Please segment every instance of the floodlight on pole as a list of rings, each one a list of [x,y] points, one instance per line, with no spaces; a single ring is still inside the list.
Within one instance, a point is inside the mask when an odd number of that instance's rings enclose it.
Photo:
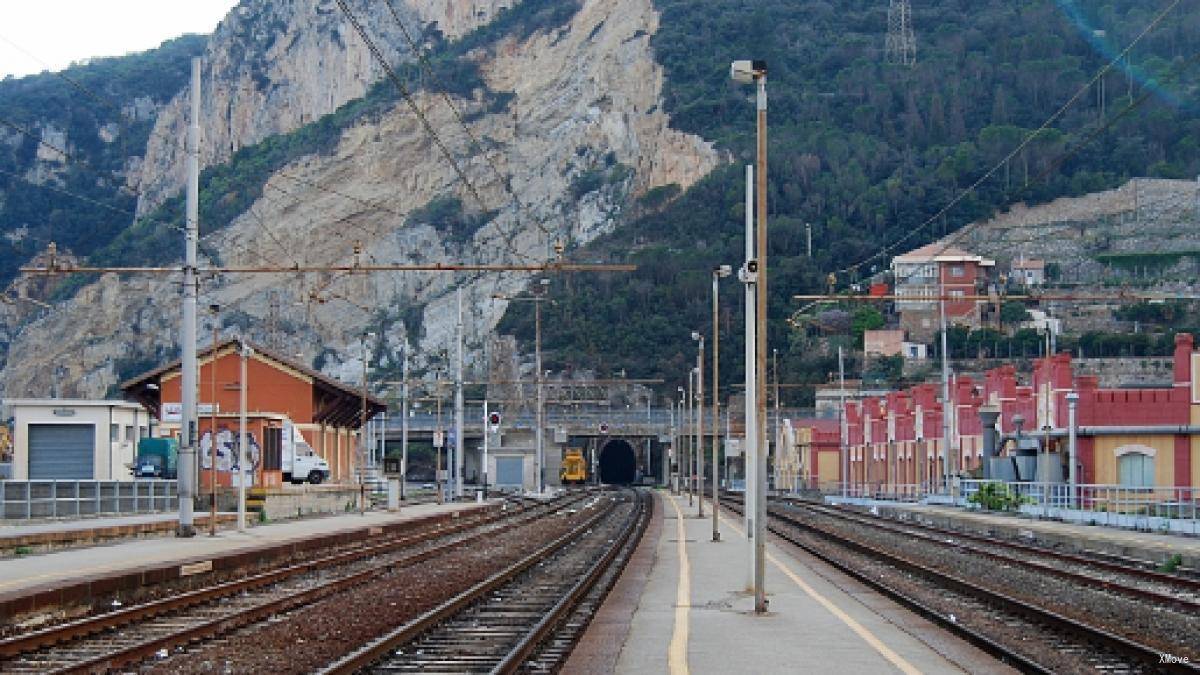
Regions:
[[[765,547],[767,438],[766,433],[766,372],[767,336],[766,332],[767,304],[767,99],[766,87],[767,65],[764,60],[738,60],[731,64],[731,77],[735,82],[756,85],[757,141],[757,237],[757,258],[747,263],[747,273],[756,273],[756,323],[754,368],[756,372],[756,423],[757,430],[756,457],[756,492],[754,502],[754,586],[756,615],[767,612],[767,601],[765,593]]]

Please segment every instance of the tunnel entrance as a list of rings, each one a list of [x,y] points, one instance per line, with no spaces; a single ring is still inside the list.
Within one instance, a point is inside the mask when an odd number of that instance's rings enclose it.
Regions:
[[[636,479],[637,458],[633,446],[626,440],[614,439],[605,444],[601,450],[599,460],[599,472],[600,482],[605,484],[624,485],[633,483]]]

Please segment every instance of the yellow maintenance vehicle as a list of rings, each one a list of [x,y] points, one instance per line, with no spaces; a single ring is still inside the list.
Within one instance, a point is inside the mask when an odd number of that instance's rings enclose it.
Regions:
[[[586,483],[587,479],[587,463],[582,449],[574,448],[568,448],[564,454],[560,474],[561,483],[564,485],[582,485]]]

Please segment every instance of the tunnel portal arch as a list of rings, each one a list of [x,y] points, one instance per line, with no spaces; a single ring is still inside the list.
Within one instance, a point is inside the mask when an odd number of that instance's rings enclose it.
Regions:
[[[606,442],[601,448],[599,456],[599,477],[601,484],[626,485],[634,483],[637,477],[637,459],[635,449],[629,441],[622,439],[613,439]]]

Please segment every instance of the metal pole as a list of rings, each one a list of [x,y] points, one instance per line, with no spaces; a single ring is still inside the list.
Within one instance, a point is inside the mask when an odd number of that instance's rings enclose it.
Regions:
[[[712,450],[711,463],[713,474],[712,499],[712,541],[716,542],[720,541],[719,520],[719,466],[718,448],[719,411],[719,305],[718,286],[719,272],[714,270],[712,287],[713,293],[713,331],[712,354],[713,362],[712,385]]]
[[[755,77],[758,86],[757,105],[757,165],[757,258],[758,262],[756,328],[756,395],[758,438],[756,475],[757,491],[755,497],[755,613],[760,614],[766,613],[768,603],[765,591],[766,485],[768,445],[765,384],[766,377],[768,292],[767,279],[767,108],[766,75],[765,68]]]
[[[838,355],[840,399],[839,412],[839,428],[842,463],[842,494],[844,499],[849,496],[849,469],[848,430],[846,412],[844,349],[839,345]]]
[[[693,498],[695,467],[694,466],[695,432],[694,403],[695,389],[694,385],[696,372],[694,368],[689,370],[688,385],[688,394],[686,403],[688,444],[686,481],[689,500],[689,506],[693,505]]]
[[[948,494],[950,489],[951,467],[950,463],[951,449],[951,435],[950,414],[951,410],[950,389],[950,369],[949,362],[946,313],[942,273],[941,267],[937,265],[937,271],[939,278],[939,299],[941,332],[943,401],[942,410],[943,444],[942,451],[943,466],[942,475],[945,490]]]
[[[695,406],[697,426],[697,444],[695,449],[696,459],[697,502],[698,508],[697,517],[703,518],[704,514],[703,504],[704,488],[704,383],[704,337],[700,334],[698,343],[697,362],[697,398]]]
[[[544,407],[543,376],[541,352],[541,295],[535,301],[535,366],[536,406],[535,454],[536,472],[535,480],[537,493],[541,495],[544,491],[544,468],[545,464],[544,447]]]
[[[217,342],[218,338],[217,317],[218,308],[215,304],[210,306],[213,315],[212,334],[212,352],[210,356],[210,373],[211,391],[210,414],[210,509],[209,536],[216,536],[217,526],[216,492],[217,484],[216,476],[217,468],[217,453],[216,449],[217,437],[217,428],[216,383],[217,379],[216,370]]]
[[[460,286],[457,292],[456,359],[455,402],[455,443],[454,476],[455,483],[454,496],[460,500],[463,496],[464,432],[463,351],[463,323],[462,290]]]
[[[441,373],[438,369],[436,383],[436,430],[435,434],[436,456],[435,482],[437,490],[437,501],[439,505],[444,503],[445,497],[442,472],[443,462],[443,449],[446,444],[445,435],[442,426]]]
[[[774,445],[778,451],[782,444],[780,390],[777,353],[777,349],[772,349],[772,367],[774,383],[774,413],[773,432],[772,436]],[[778,481],[778,473],[773,477]],[[777,483],[774,488],[778,489]]]
[[[402,448],[401,463],[401,474],[400,497],[403,502],[406,498],[407,467],[408,451],[409,427],[409,346],[406,338],[404,349],[402,372],[402,393],[401,412],[402,416],[401,441]]]
[[[196,351],[198,211],[199,193],[199,168],[200,58],[193,58],[191,64],[191,118],[189,123],[187,141],[187,168],[188,176],[186,202],[185,261],[183,272],[183,302],[181,336],[182,349],[181,368],[181,439],[177,472],[179,491],[179,521],[177,536],[190,537],[195,535],[193,508],[197,474],[196,464],[197,408],[197,355]]]
[[[242,341],[239,350],[240,355],[239,412],[238,474],[239,479],[238,496],[238,532],[244,532],[246,525],[246,467],[248,440],[247,415],[248,383],[248,374],[247,361],[254,352]]]
[[[1066,395],[1068,406],[1068,437],[1069,465],[1068,478],[1070,494],[1069,501],[1070,508],[1075,508],[1078,483],[1077,468],[1078,462],[1077,439],[1077,425],[1076,414],[1079,397],[1078,392],[1072,391]]]
[[[670,411],[670,435],[671,439],[668,464],[667,468],[670,485],[670,489],[673,494],[678,494],[677,470],[675,466],[675,459],[678,454],[678,437],[676,425],[676,406],[673,399],[669,399]]]
[[[487,500],[488,478],[488,457],[490,429],[489,428],[489,409],[488,402],[485,398],[483,402],[482,433],[483,437],[482,465],[481,469],[482,479],[482,494],[484,499]]]
[[[361,398],[359,436],[363,453],[364,461],[368,456],[369,444],[373,441],[368,441],[367,414],[368,363],[367,344],[368,334],[363,334],[363,373]],[[360,515],[365,515],[365,466],[359,468],[360,498]]]
[[[757,485],[756,474],[757,456],[756,381],[755,356],[757,345],[755,335],[757,327],[755,277],[749,268],[755,257],[754,206],[755,192],[754,165],[746,165],[745,217],[745,264],[743,268],[745,319],[744,331],[745,393],[743,465],[745,489],[743,515],[748,547],[746,589],[753,591],[755,575],[755,516]]]

